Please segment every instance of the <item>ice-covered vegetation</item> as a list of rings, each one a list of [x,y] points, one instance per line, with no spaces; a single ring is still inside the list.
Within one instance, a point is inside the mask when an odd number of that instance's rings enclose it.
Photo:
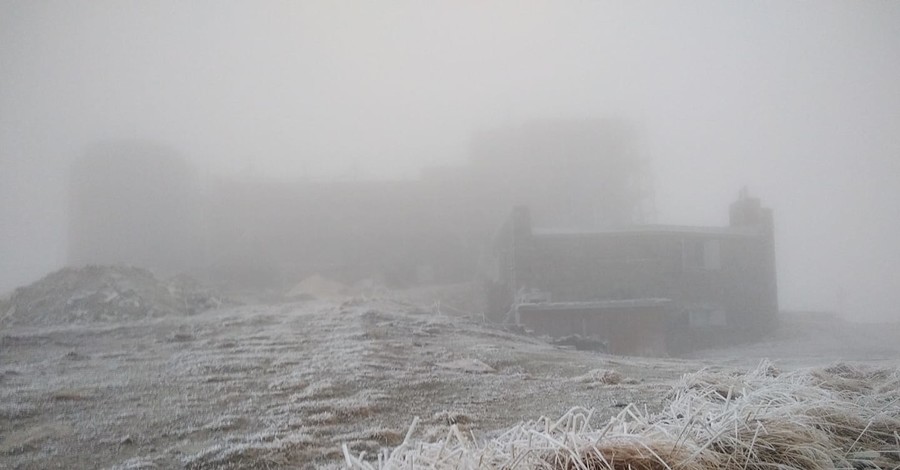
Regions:
[[[783,373],[766,361],[755,369],[739,375],[703,371],[686,375],[673,387],[668,404],[659,412],[652,413],[630,404],[608,421],[597,420],[594,411],[575,407],[557,420],[542,418],[515,426],[483,444],[453,426],[444,438],[431,443],[414,440],[415,421],[402,444],[369,460],[344,448],[346,466],[353,469],[382,470],[413,468],[457,469],[660,469],[723,469],[750,470],[799,468],[806,469],[863,468],[882,469],[900,467],[900,370],[860,367],[846,364]]]
[[[501,459],[514,449],[516,458],[592,458],[582,445],[602,432],[636,446],[650,435],[662,443],[677,442],[692,453],[709,443],[690,463],[725,454],[725,438],[750,438],[751,449],[735,447],[735,459],[762,453],[764,444],[782,434],[781,423],[800,436],[821,438],[828,423],[843,434],[834,446],[846,454],[841,458],[881,465],[892,456],[874,440],[890,438],[880,432],[896,420],[897,404],[888,401],[895,391],[899,335],[886,327],[826,323],[815,329],[803,323],[807,336],[799,339],[789,323],[765,344],[696,354],[694,359],[630,358],[560,346],[474,318],[458,316],[450,304],[409,303],[396,291],[374,298],[336,299],[223,307],[195,313],[157,308],[155,315],[119,313],[72,320],[66,308],[49,309],[36,319],[21,318],[27,308],[14,312],[15,319],[0,326],[0,468],[178,468],[201,469],[340,467],[349,459],[355,467],[387,465],[430,455],[464,460],[475,455]],[[52,289],[47,286],[84,286],[87,291],[113,290],[122,285],[70,281],[75,271],[56,274],[15,294],[17,306],[36,292],[48,299],[63,299],[83,289]],[[140,271],[117,270],[147,306],[171,297],[168,289],[144,290],[153,284]],[[853,365],[796,372],[797,367],[834,362],[837,357],[869,361],[870,368]],[[780,358],[776,366],[735,374],[771,354]],[[537,416],[560,416],[579,405],[561,421],[541,420],[517,426]],[[543,453],[521,453],[525,436]],[[414,416],[421,417],[409,439],[406,432]],[[94,280],[94,270],[79,275]],[[820,408],[810,408],[809,399],[815,399]]]

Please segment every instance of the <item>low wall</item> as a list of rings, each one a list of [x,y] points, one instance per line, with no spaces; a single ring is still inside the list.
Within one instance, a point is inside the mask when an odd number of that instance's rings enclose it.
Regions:
[[[667,354],[666,339],[667,314],[665,308],[661,306],[602,307],[602,306],[573,308],[569,306],[556,306],[552,304],[541,304],[537,306],[520,306],[517,311],[518,320],[521,325],[538,333],[555,337],[559,337],[577,334],[597,338],[606,342],[610,353],[624,355],[653,356],[663,356]]]

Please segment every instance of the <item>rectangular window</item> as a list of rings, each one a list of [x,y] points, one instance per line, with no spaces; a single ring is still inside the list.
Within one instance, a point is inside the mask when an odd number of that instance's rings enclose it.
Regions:
[[[693,239],[683,240],[683,266],[686,271],[695,271],[699,270],[716,271],[721,269],[721,254],[720,241],[716,239],[699,240]]]

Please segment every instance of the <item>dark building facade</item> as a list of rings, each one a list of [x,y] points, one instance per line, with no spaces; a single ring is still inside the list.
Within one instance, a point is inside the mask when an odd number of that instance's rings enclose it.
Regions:
[[[278,182],[278,181],[221,181],[212,186],[207,207],[207,271],[213,280],[254,287],[290,287],[306,277],[316,274],[349,283],[372,278],[393,288],[422,283],[447,283],[469,278],[476,269],[477,250],[458,206],[450,203],[439,205],[431,187],[419,181]]]
[[[518,323],[530,329],[555,337],[563,337],[575,334],[602,340],[608,352],[624,355],[655,356],[667,355],[668,315],[670,302],[664,299],[629,300],[568,302],[533,302],[520,304],[515,312]]]
[[[491,258],[491,242],[497,227],[513,206],[528,205],[537,224],[595,230],[604,223],[629,224],[645,222],[649,197],[635,134],[625,123],[608,119],[562,119],[533,121],[477,133],[472,139],[470,161],[464,165],[426,169],[420,178],[397,181],[321,181],[305,179],[249,178],[202,179],[178,153],[162,145],[142,142],[115,142],[94,146],[71,170],[72,205],[69,227],[69,264],[133,264],[165,273],[189,272],[234,287],[285,290],[314,273],[346,283],[373,280],[394,288],[417,284],[466,282],[479,278],[484,260]]]
[[[605,315],[602,302],[666,300],[667,338],[670,350],[677,351],[687,345],[713,344],[717,340],[757,337],[774,326],[778,310],[772,217],[771,210],[762,207],[759,200],[743,194],[731,206],[729,226],[723,227],[701,227],[645,225],[593,230],[544,230],[532,228],[527,208],[517,207],[496,242],[495,282],[491,302],[494,312],[507,311],[518,313],[541,305],[551,315],[552,305],[596,304],[596,315]],[[614,332],[582,329],[568,333],[609,335]]]
[[[372,277],[390,286],[470,281],[478,275],[480,262],[487,254],[495,229],[514,205],[529,204],[536,219],[548,224],[565,224],[585,228],[595,227],[600,219],[626,223],[635,222],[641,198],[635,187],[640,166],[627,150],[631,137],[607,121],[565,122],[538,123],[481,134],[475,140],[471,164],[457,167],[429,168],[418,179],[394,181],[315,181],[237,180],[213,182],[208,192],[206,210],[208,272],[242,283],[244,279],[262,280],[266,285],[290,284],[316,273],[346,282]]]
[[[470,178],[481,197],[481,203],[494,209],[491,223],[496,227],[496,220],[505,216],[513,205],[527,206],[535,223],[541,226],[561,226],[584,229],[592,229],[608,224],[644,223],[652,216],[651,193],[646,173],[646,161],[640,155],[637,136],[627,123],[612,119],[559,119],[530,121],[520,126],[501,128],[477,133],[472,140]]]

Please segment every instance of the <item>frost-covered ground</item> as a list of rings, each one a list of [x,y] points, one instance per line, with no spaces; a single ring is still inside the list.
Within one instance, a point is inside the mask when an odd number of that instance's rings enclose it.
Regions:
[[[559,416],[575,405],[594,409],[601,415],[615,415],[629,402],[651,411],[660,406],[666,391],[680,375],[702,368],[745,368],[768,356],[788,367],[843,360],[895,361],[900,355],[897,329],[800,325],[802,332],[787,328],[768,343],[723,351],[703,351],[685,360],[626,358],[561,349],[534,338],[391,300],[247,306],[210,311],[192,316],[171,316],[130,322],[31,327],[15,326],[0,330],[0,468],[301,468],[339,464],[343,442],[356,454],[398,444],[414,416],[420,417],[420,435],[426,439],[443,437],[452,423],[477,437],[537,416]]]
[[[791,369],[820,366],[840,361],[854,361],[888,367],[900,367],[900,323],[890,323],[870,324],[849,322],[833,317],[785,315],[778,330],[768,338],[759,342],[728,349],[698,351],[687,357],[714,362],[719,365],[741,368],[752,367],[762,359],[771,358],[781,367]]]

